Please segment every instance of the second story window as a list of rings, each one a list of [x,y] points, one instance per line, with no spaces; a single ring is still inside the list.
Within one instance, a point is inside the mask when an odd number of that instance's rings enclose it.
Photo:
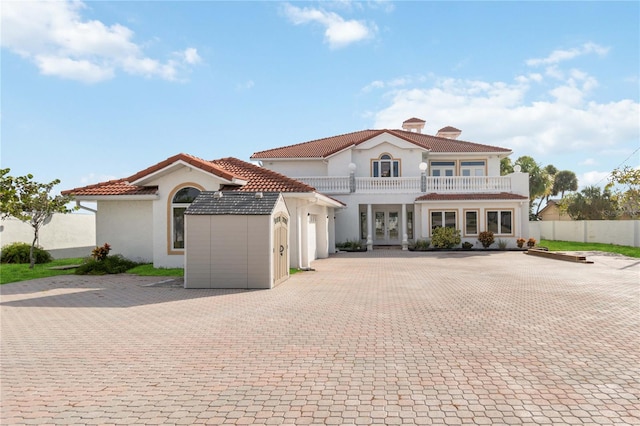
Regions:
[[[430,164],[431,176],[454,176],[455,166],[455,161],[432,161]]]
[[[485,161],[461,161],[460,167],[462,176],[485,176]]]
[[[372,160],[372,177],[399,177],[400,173],[399,172],[400,167],[399,160],[393,158],[387,154],[383,154],[376,160]]]

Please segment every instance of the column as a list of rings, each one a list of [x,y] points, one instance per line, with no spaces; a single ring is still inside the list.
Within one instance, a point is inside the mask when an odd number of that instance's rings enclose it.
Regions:
[[[408,250],[408,244],[407,223],[407,206],[403,202],[402,207],[402,250]]]
[[[373,234],[373,229],[372,210],[372,206],[371,204],[367,204],[367,243],[366,241],[368,251],[372,251],[373,249],[373,242],[372,238]]]

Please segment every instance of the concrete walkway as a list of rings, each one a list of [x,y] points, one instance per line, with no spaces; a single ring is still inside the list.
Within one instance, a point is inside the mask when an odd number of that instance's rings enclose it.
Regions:
[[[185,290],[162,278],[122,276],[91,277],[65,276],[1,286],[1,424],[297,424],[452,424],[640,424],[640,260],[616,256],[587,256],[594,264],[569,263],[510,252],[413,253],[381,250],[370,253],[339,254],[312,264],[316,271],[298,273],[277,288],[263,291]]]

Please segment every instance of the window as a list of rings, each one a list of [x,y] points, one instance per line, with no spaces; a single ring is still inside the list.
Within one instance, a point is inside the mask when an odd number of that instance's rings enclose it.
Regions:
[[[509,210],[507,211],[487,211],[487,230],[499,235],[504,234],[512,234],[513,224],[513,212]]]
[[[191,202],[200,194],[200,190],[192,187],[186,187],[177,191],[172,200],[171,208],[172,216],[172,242],[171,249],[184,249],[184,213]]]
[[[399,177],[399,160],[393,158],[387,154],[383,154],[377,160],[373,160],[372,165],[372,177]]]
[[[431,176],[448,176],[446,177],[454,176],[455,165],[455,161],[432,161],[430,164]]]
[[[447,227],[456,228],[456,211],[431,211],[431,230],[432,230],[438,227]]]
[[[474,210],[465,211],[465,235],[478,235],[478,211]]]
[[[481,161],[462,161],[460,166],[461,170],[461,176],[485,176],[485,161],[483,160]]]

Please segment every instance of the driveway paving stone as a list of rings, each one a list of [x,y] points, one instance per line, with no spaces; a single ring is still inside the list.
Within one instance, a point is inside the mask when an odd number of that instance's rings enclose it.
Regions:
[[[340,253],[313,263],[314,271],[300,272],[273,290],[256,291],[232,290],[186,290],[170,279],[124,275],[96,277],[62,276],[5,285],[0,288],[1,374],[1,424],[31,424],[146,424],[302,424],[319,425],[484,424],[533,425],[566,424],[589,425],[640,425],[640,260],[619,256],[588,254],[594,264],[579,264],[523,255],[518,252],[409,252],[378,250],[367,253]]]

